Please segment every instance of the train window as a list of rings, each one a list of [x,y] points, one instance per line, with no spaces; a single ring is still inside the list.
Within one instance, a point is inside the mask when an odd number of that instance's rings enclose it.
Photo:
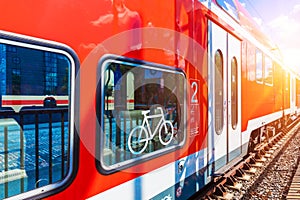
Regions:
[[[291,79],[291,101],[294,102],[295,102],[295,86],[296,82],[295,84],[295,79],[293,76]]]
[[[223,107],[223,87],[224,83],[223,78],[223,56],[221,50],[217,50],[214,57],[215,67],[215,76],[214,74],[215,81],[214,100],[215,117],[214,118],[215,129],[216,133],[220,134],[223,129],[224,124]]]
[[[237,20],[239,19],[238,12],[238,11],[235,4],[233,0],[217,0],[218,5],[223,9],[231,16],[235,19]]]
[[[300,108],[300,79],[296,78],[296,104],[297,108]]]
[[[273,84],[273,63],[271,59],[267,56],[265,56],[264,59],[264,70],[265,68],[264,75],[264,80],[265,84],[270,85],[272,86]]]
[[[185,104],[186,88],[185,84],[186,80],[183,72],[174,69],[142,62],[133,62],[122,57],[115,57],[111,55],[100,64],[101,78],[101,91],[98,96],[100,105],[97,116],[101,127],[99,131],[101,141],[99,145],[100,157],[100,169],[104,169],[103,173],[110,173],[123,167],[127,167],[134,164],[138,161],[145,160],[174,150],[183,145],[185,138]]]
[[[238,75],[237,77],[238,71],[237,61],[236,57],[233,57],[231,61],[231,124],[233,129],[237,129],[236,128],[238,121]]]
[[[256,50],[256,81],[259,83],[263,83],[263,55],[261,51],[260,50]]]
[[[290,76],[289,72],[285,72],[285,90],[289,91],[290,89]]]
[[[248,44],[247,45],[247,56],[246,54],[247,59],[243,59],[247,61],[247,80],[252,82],[255,81],[256,81],[256,62],[255,58],[256,54],[256,50],[255,46],[250,43]]]
[[[71,84],[74,84],[73,77],[75,62],[71,55],[65,47],[60,48],[58,44],[52,45],[44,42],[15,38],[17,39],[12,41],[13,37],[6,39],[8,35],[0,34],[0,76],[1,80],[0,85],[0,199],[11,197],[18,199],[23,199],[42,198],[45,193],[62,187],[71,175],[73,163],[73,153],[74,137],[71,119],[73,94]]]

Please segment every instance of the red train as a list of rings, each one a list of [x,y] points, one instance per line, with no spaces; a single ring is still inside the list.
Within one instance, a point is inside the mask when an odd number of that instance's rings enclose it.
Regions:
[[[236,163],[258,144],[298,117],[300,109],[300,78],[283,64],[274,44],[256,27],[248,14],[237,0],[177,0],[171,1],[151,0],[96,0],[80,1],[76,0],[26,1],[0,1],[1,12],[0,25],[0,67],[1,73],[0,92],[1,96],[0,125],[0,198],[15,199],[166,199],[187,199],[200,190],[214,178]]]

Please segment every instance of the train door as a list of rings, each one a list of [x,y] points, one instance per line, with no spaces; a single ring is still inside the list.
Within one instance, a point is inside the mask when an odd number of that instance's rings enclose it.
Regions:
[[[227,117],[228,121],[227,125],[228,135],[228,161],[233,160],[241,154],[241,41],[229,34],[227,34],[228,44],[227,49],[228,47],[227,70],[228,70],[227,77],[227,81],[228,83],[227,88]]]
[[[223,29],[211,22],[209,33],[209,56],[210,60],[209,73],[210,74],[209,81],[209,118],[208,157],[210,168],[210,173],[213,174],[232,160],[241,154],[241,134],[240,136],[241,128],[241,111],[240,107],[241,103],[240,85],[241,42]]]

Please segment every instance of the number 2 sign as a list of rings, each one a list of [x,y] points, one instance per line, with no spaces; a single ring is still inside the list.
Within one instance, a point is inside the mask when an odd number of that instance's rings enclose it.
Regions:
[[[200,109],[199,102],[200,104],[199,97],[199,80],[194,79],[190,79],[190,119],[189,121],[190,125],[190,136],[194,136],[199,134],[200,133],[199,129],[200,119]]]

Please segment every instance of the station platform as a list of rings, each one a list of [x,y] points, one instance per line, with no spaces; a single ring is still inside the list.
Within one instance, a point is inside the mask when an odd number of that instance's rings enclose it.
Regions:
[[[289,190],[288,194],[286,198],[288,200],[296,200],[296,199],[300,200],[300,165],[299,165],[297,170],[294,176],[291,184]]]

